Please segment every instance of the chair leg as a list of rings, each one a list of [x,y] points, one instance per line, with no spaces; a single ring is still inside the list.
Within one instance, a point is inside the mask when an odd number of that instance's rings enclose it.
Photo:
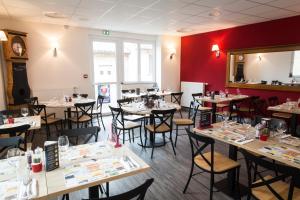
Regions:
[[[125,142],[125,130],[123,130],[123,145]]]
[[[165,133],[162,133],[163,137],[164,146],[166,144],[165,137]]]
[[[145,147],[143,147],[142,134],[142,127],[140,126],[139,130],[140,130],[139,134],[140,132],[140,141],[143,149]]]
[[[145,128],[145,138],[144,147],[146,147],[147,139],[147,130]]]
[[[155,134],[150,132],[150,134],[153,134],[153,139],[152,146],[151,159],[153,158],[153,154],[155,145]]]
[[[104,130],[106,130],[104,124],[102,116],[102,113],[100,116],[101,120]]]
[[[192,177],[194,166],[194,162],[192,162],[192,164],[189,177],[187,182],[183,191],[183,193],[186,193],[186,191],[190,182],[190,181]]]
[[[255,162],[254,169],[253,182],[257,181],[256,180],[256,178],[258,171],[257,173],[258,168],[257,170],[258,166]]]
[[[129,141],[131,144],[131,133],[130,129],[128,131]]]
[[[35,134],[35,130],[32,131],[31,144],[33,142]]]
[[[236,199],[240,200],[238,199],[240,199],[240,192],[239,181],[239,177],[240,169],[239,166],[236,170],[236,190],[235,188],[236,194]]]
[[[181,110],[179,110],[181,118],[183,118]]]
[[[96,117],[97,117],[98,126],[100,127],[99,115],[97,113]]]
[[[214,199],[213,198],[213,193],[214,179],[214,174],[215,173],[211,172],[210,188],[210,200]]]
[[[172,132],[170,132],[170,139],[173,151],[175,156],[176,156],[176,152],[175,149],[172,138]]]
[[[133,142],[134,144],[134,140],[135,136],[134,133],[134,129],[132,129],[132,136]]]
[[[177,144],[178,130],[178,125],[176,125],[176,131],[175,144],[175,148]]]

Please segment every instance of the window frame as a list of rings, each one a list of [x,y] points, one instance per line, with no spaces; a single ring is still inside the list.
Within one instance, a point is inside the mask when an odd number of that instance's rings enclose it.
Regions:
[[[300,78],[300,74],[298,75],[294,75],[293,71],[294,73],[294,63],[295,59],[294,61],[296,51],[299,51],[300,54],[300,50],[295,50],[294,52],[293,50],[292,58],[292,62],[291,71],[292,77],[299,78]]]

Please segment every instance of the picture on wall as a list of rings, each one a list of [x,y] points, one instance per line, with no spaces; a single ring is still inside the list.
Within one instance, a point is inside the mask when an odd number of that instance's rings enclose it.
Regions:
[[[110,85],[108,84],[98,84],[98,94],[104,96],[105,98],[103,102],[104,103],[109,103],[111,102],[110,89]]]

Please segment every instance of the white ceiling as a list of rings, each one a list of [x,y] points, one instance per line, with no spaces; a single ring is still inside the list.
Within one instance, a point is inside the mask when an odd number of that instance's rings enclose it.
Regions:
[[[0,17],[29,21],[57,24],[83,27],[96,28],[147,34],[179,34],[175,31],[182,28],[194,29],[188,34],[205,32],[265,21],[293,16],[300,15],[300,0],[0,0]],[[58,12],[67,16],[65,19],[53,19],[44,16],[44,12]],[[209,15],[212,11],[221,13],[221,16],[213,17]]]

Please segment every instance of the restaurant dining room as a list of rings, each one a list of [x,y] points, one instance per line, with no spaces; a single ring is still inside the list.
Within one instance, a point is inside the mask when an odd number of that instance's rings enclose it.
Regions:
[[[0,200],[199,200],[247,200],[300,200],[300,0],[0,0]]]

